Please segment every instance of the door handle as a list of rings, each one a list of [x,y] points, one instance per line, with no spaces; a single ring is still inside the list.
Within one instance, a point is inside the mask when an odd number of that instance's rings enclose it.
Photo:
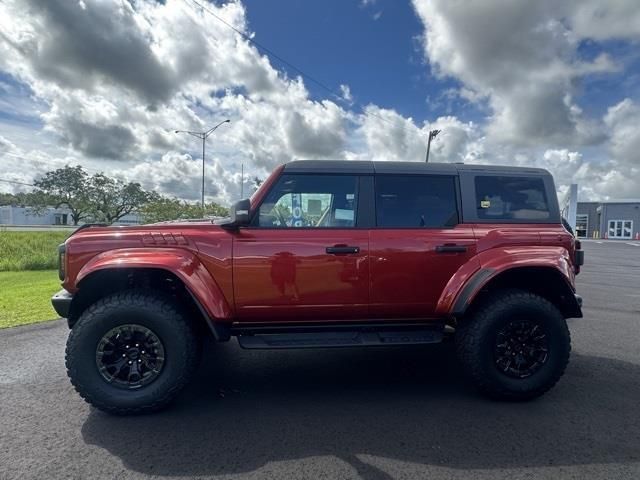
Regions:
[[[436,253],[463,253],[467,251],[467,247],[463,245],[446,244],[444,245],[438,245],[435,249]]]
[[[326,253],[335,255],[352,254],[356,254],[360,251],[359,247],[355,246],[344,246],[339,246],[326,247]]]

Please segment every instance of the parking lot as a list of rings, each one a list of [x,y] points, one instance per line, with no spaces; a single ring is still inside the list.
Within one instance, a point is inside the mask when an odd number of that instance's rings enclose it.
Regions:
[[[640,478],[640,242],[583,242],[587,262],[577,284],[583,298],[585,318],[570,320],[574,354],[565,376],[551,392],[537,401],[526,403],[498,403],[480,397],[461,376],[450,344],[416,348],[284,351],[241,351],[235,341],[209,349],[197,378],[171,409],[155,415],[123,418],[109,416],[88,407],[71,388],[64,370],[64,345],[68,329],[62,321],[0,331],[0,478],[142,478],[163,476],[241,478],[351,478],[374,479],[407,478],[451,479],[578,478]]]

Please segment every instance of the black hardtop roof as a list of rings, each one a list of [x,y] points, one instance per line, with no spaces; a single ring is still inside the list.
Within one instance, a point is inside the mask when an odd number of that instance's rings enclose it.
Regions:
[[[284,170],[288,173],[340,173],[363,174],[385,173],[394,174],[446,174],[455,175],[461,172],[466,172],[496,174],[523,174],[550,175],[547,170],[536,168],[453,163],[435,163],[400,161],[372,161],[350,160],[296,160],[285,164]]]

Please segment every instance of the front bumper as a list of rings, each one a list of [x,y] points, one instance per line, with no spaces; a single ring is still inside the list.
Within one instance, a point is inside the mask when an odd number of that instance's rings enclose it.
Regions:
[[[581,296],[577,294],[573,295],[575,296],[576,302],[579,307],[582,308],[583,302],[583,300]]]
[[[68,318],[71,302],[73,298],[73,295],[65,289],[63,289],[54,294],[51,300],[54,309],[59,316],[63,318]]]

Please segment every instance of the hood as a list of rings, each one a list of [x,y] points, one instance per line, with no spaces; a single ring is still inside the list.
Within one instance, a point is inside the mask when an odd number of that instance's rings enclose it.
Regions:
[[[192,234],[196,236],[205,229],[207,236],[224,230],[220,225],[213,224],[211,220],[193,221],[170,222],[142,225],[116,226],[109,226],[102,224],[85,224],[73,232],[67,239],[65,244],[73,249],[78,248],[83,251],[122,248],[130,248],[150,246],[160,246],[185,245],[190,242],[186,241]]]

